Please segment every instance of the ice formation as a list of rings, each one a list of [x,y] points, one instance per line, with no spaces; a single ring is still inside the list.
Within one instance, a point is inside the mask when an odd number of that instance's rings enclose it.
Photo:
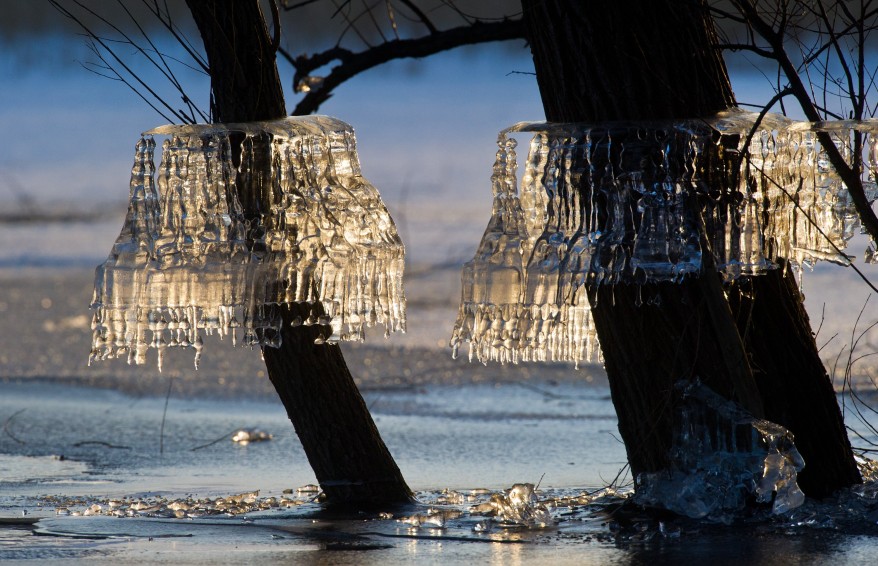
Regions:
[[[230,335],[234,343],[239,329],[247,346],[280,346],[281,304],[307,304],[309,315],[293,320],[292,325],[327,325],[329,330],[319,341],[362,340],[364,328],[381,322],[388,332],[405,329],[405,303],[402,286],[404,249],[394,224],[376,189],[361,176],[353,130],[346,123],[321,115],[255,123],[164,126],[145,133],[137,144],[130,184],[130,204],[123,228],[106,262],[96,269],[91,361],[127,355],[129,363],[143,364],[149,347],[158,350],[159,368],[166,346],[194,347],[197,366],[203,345],[202,334]],[[154,164],[155,136],[165,136],[158,172]],[[241,144],[240,165],[233,163],[232,146]]]
[[[713,263],[728,282],[742,275],[758,275],[776,267],[774,260],[780,256],[800,265],[823,259],[847,264],[851,259],[840,253],[858,227],[858,216],[849,195],[817,139],[817,132],[828,132],[847,159],[852,155],[856,135],[862,140],[863,180],[868,199],[875,200],[878,169],[878,121],[806,124],[770,114],[754,129],[756,114],[734,110],[709,119],[669,123],[599,124],[521,123],[500,132],[492,179],[494,198],[492,216],[474,258],[463,267],[461,305],[450,343],[456,355],[464,342],[479,361],[588,361],[600,355],[584,285],[675,281],[702,270],[702,256],[708,249]],[[520,186],[517,181],[516,142],[511,133],[534,132]]]
[[[645,505],[664,508],[689,517],[727,521],[744,508],[748,498],[754,498],[759,502],[772,502],[772,512],[780,515],[803,504],[805,497],[797,483],[797,473],[806,465],[795,446],[792,433],[780,425],[753,417],[732,402],[724,399],[701,383],[681,383],[682,401],[677,412],[670,454],[671,462],[669,469],[658,472],[640,474],[636,479],[636,501]]]
[[[554,523],[553,519],[546,505],[538,500],[534,484],[528,483],[518,483],[501,493],[492,494],[489,501],[471,508],[471,512],[491,514],[501,526],[514,527],[544,528]],[[488,523],[480,523],[475,530],[484,531],[491,529]]]

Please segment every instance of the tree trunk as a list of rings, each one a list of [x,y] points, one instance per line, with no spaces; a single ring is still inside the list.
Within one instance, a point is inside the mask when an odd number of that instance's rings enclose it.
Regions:
[[[799,477],[801,487],[810,496],[821,497],[860,480],[832,387],[819,358],[799,291],[780,271],[762,277],[744,278],[731,286],[731,308],[708,253],[704,248],[705,268],[700,275],[677,284],[590,286],[588,293],[622,434],[633,475],[667,468],[676,398],[672,388],[677,381],[699,379],[722,395],[738,402],[752,413],[788,427],[793,433],[807,465]],[[574,0],[521,0],[547,120],[562,122],[603,122],[613,120],[662,120],[708,116],[736,104],[716,42],[712,23],[700,0],[581,2]]]
[[[795,434],[796,446],[807,464],[797,479],[805,494],[815,497],[825,497],[840,488],[861,482],[832,383],[821,361],[798,285],[786,262],[780,261],[780,268],[759,277],[742,278],[730,285],[728,291],[729,302],[751,360],[751,366],[763,398],[767,418],[791,430]]]
[[[376,427],[346,365],[339,346],[313,343],[320,330],[317,326],[292,328],[290,324],[300,306],[282,307],[283,327],[281,348],[262,347],[269,377],[279,394],[328,502],[334,504],[371,505],[404,503],[412,500],[412,494],[380,436]],[[282,118],[286,113],[282,89],[275,61],[275,51],[257,0],[186,0],[205,44],[211,75],[212,107],[213,120],[217,122],[241,122]],[[238,186],[245,208],[251,200],[246,186]]]

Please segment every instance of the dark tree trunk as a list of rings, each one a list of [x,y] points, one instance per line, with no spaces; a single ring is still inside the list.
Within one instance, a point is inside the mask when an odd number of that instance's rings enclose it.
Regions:
[[[794,276],[785,262],[781,262],[781,268],[763,276],[741,279],[730,285],[728,292],[729,302],[751,359],[751,366],[763,399],[767,418],[786,427],[795,434],[796,445],[807,464],[799,476],[799,484],[805,493],[814,497],[825,497],[838,489],[861,481],[831,381],[821,361],[800,291]]]
[[[412,500],[412,494],[380,436],[376,427],[346,365],[339,346],[313,343],[321,329],[317,327],[291,327],[297,306],[283,308],[282,344],[280,348],[263,347],[263,352],[269,376],[287,411],[328,502],[336,504],[367,505],[404,503]],[[240,122],[281,118],[286,114],[282,89],[277,70],[273,45],[257,0],[186,0],[204,41],[211,74],[212,106],[213,119],[218,122]],[[238,187],[244,203],[252,201],[247,195],[247,187]]]
[[[589,289],[593,317],[601,343],[620,429],[634,475],[667,467],[675,399],[673,384],[682,379],[700,379],[725,397],[736,400],[753,413],[790,428],[807,465],[799,477],[803,491],[818,498],[860,480],[832,387],[818,354],[798,289],[780,272],[741,281],[731,286],[731,309],[717,273],[708,267],[700,276],[675,284],[594,286]],[[521,0],[547,120],[590,122],[692,118],[711,115],[735,104],[724,64],[715,45],[712,23],[700,0],[585,2],[573,0]]]

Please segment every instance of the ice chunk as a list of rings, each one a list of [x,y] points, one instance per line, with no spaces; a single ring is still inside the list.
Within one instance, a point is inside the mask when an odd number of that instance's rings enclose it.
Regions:
[[[806,465],[795,446],[792,433],[780,425],[752,417],[738,405],[721,397],[699,382],[677,385],[682,397],[675,421],[670,457],[670,469],[652,473],[642,473],[636,479],[636,501],[644,505],[664,508],[689,517],[728,521],[744,508],[748,499],[754,497],[761,502],[773,502],[772,513],[781,514],[802,505],[804,496],[797,483],[797,473]]]
[[[780,256],[802,266],[821,259],[847,264],[851,259],[841,253],[860,221],[848,191],[830,166],[816,132],[827,131],[845,156],[853,153],[855,132],[868,132],[863,149],[863,183],[870,201],[878,197],[878,121],[810,124],[793,122],[781,116],[767,115],[750,138],[756,114],[733,110],[705,120],[632,124],[520,123],[500,133],[492,178],[494,202],[491,218],[474,258],[463,267],[461,306],[450,342],[455,354],[468,343],[470,357],[483,361],[590,361],[600,356],[584,285],[675,281],[701,270],[703,255],[708,247],[714,264],[726,280],[766,273]],[[520,188],[516,179],[516,145],[512,133],[533,132]],[[871,247],[866,260],[875,261]]]
[[[251,428],[247,429],[239,429],[232,434],[231,440],[234,442],[242,445],[246,445],[253,442],[261,442],[271,440],[273,439],[273,435],[267,432],[258,429]]]
[[[485,510],[493,515],[500,526],[509,527],[534,527],[541,528],[552,524],[553,520],[548,509],[536,496],[534,485],[529,483],[515,484],[503,493],[496,493],[492,495],[490,500],[485,506]],[[485,531],[490,528],[491,523],[486,523],[482,525]]]
[[[302,304],[310,309],[300,323],[327,325],[328,331],[319,341],[362,340],[365,328],[382,323],[388,332],[405,329],[405,303],[402,286],[404,249],[392,219],[375,188],[361,176],[353,130],[347,124],[325,116],[308,116],[259,123],[165,126],[146,133],[137,144],[130,185],[130,203],[126,221],[107,261],[96,269],[91,361],[127,355],[129,362],[144,363],[149,348],[158,349],[159,365],[166,347],[190,347],[196,349],[196,367],[203,348],[202,334],[231,335],[234,344],[239,330],[249,346],[280,346],[281,304]],[[154,167],[155,136],[165,136],[159,168]],[[231,147],[236,139],[241,143],[240,165],[233,164]]]

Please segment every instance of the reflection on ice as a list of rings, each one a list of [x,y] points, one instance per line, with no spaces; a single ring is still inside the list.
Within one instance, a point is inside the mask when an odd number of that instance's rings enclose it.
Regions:
[[[455,354],[464,342],[479,361],[588,361],[600,355],[584,285],[673,281],[702,270],[702,256],[709,249],[715,266],[727,281],[775,268],[774,259],[782,256],[801,266],[821,259],[847,264],[851,259],[840,254],[858,226],[858,217],[848,192],[829,164],[815,132],[828,130],[844,155],[851,157],[855,132],[865,133],[863,179],[869,200],[875,199],[878,168],[878,122],[796,123],[779,116],[767,116],[749,139],[756,115],[732,110],[709,120],[638,124],[578,124],[522,123],[500,132],[492,179],[493,213],[474,258],[463,267],[461,308],[450,342]],[[520,187],[517,182],[516,143],[509,133],[534,131]]]
[[[235,336],[240,328],[246,345],[279,346],[282,304],[311,304],[311,314],[293,323],[330,325],[325,341],[362,340],[364,328],[381,322],[388,331],[405,329],[405,308],[402,283],[404,249],[395,226],[376,189],[361,176],[354,134],[350,126],[331,118],[310,115],[260,123],[167,126],[145,133],[137,145],[130,186],[130,203],[125,223],[107,261],[96,272],[91,360],[127,355],[129,362],[144,363],[148,348],[157,348],[160,362],[166,346],[193,347],[197,364],[203,347],[202,333]],[[158,172],[153,162],[156,135],[166,136]],[[240,165],[233,164],[232,145],[241,143]]]
[[[772,511],[776,514],[783,514],[803,504],[805,497],[797,483],[797,473],[806,465],[795,446],[792,433],[780,425],[752,417],[733,402],[724,399],[700,383],[681,385],[683,399],[678,411],[671,450],[671,464],[669,469],[654,473],[643,473],[637,479],[636,501],[647,506],[661,507],[692,518],[706,518],[726,522],[734,518],[735,513],[744,509],[747,499],[754,497],[759,502],[773,502]]]

